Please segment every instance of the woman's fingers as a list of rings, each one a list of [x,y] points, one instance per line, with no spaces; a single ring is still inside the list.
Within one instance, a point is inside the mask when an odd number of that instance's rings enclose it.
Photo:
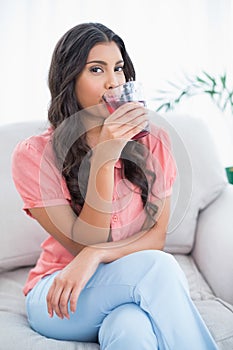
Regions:
[[[77,285],[75,287],[67,282],[65,287],[59,286],[58,285],[55,279],[52,285],[49,290],[47,297],[47,307],[50,317],[53,317],[54,313],[55,312],[57,316],[63,319],[65,317],[69,319],[70,318],[69,314],[68,305],[70,301],[70,310],[73,314],[76,310],[76,307],[78,298],[82,288]]]
[[[126,103],[121,106],[105,120],[105,123],[113,123],[111,122],[121,123],[121,124],[126,122],[127,121],[133,120],[139,116],[139,115],[146,114],[146,108],[143,106],[138,102],[128,102],[130,103]]]
[[[64,288],[63,282],[62,284],[57,281],[58,277],[57,276],[54,280],[53,284],[51,286],[47,295],[47,307],[50,317],[53,317],[54,313],[55,312],[58,317],[63,318],[64,318],[64,314],[63,313],[65,310],[65,300],[67,293]],[[62,304],[63,312],[60,307],[61,305],[61,298],[63,295],[62,303]],[[64,293],[64,297],[63,294],[63,292]]]
[[[73,314],[76,311],[76,307],[79,296],[81,292],[82,288],[78,286],[76,286],[72,291],[70,295],[70,310]]]
[[[68,305],[70,297],[72,290],[72,288],[68,286],[66,286],[65,290],[64,288],[61,294],[58,307],[62,316],[62,318],[65,317],[69,319],[70,318],[68,309]]]
[[[138,132],[139,132],[148,125],[148,116],[147,111],[144,107],[141,107],[134,109],[124,114],[120,117],[105,121],[105,125],[108,129],[108,131],[112,136],[113,139],[122,138],[120,137],[127,138],[128,134],[129,136],[133,136]]]
[[[53,312],[52,301],[52,297],[54,293],[55,286],[54,281],[50,288],[46,298],[47,302],[47,306],[48,314],[51,316],[49,317],[53,317]]]
[[[131,128],[126,132],[127,133],[123,136],[127,138],[129,137],[131,138],[133,137],[139,133],[143,131],[143,130],[148,128],[148,121],[142,120],[139,124],[135,125],[131,125]]]
[[[82,290],[85,286],[87,282],[91,277],[96,270],[99,264],[99,255],[97,254],[95,249],[86,247],[61,271],[56,275],[50,288],[47,295],[47,307],[50,317],[53,317],[54,311],[58,317],[62,318],[66,317],[69,318],[69,309],[68,307],[70,302],[70,311],[75,313],[77,301]]]

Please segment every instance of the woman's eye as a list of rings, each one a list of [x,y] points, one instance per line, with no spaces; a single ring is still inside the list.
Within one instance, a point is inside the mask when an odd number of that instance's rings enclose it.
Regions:
[[[115,71],[119,72],[123,72],[123,68],[125,67],[119,66],[115,68]]]
[[[90,71],[94,73],[99,73],[103,71],[102,68],[98,67],[92,67],[91,66]]]

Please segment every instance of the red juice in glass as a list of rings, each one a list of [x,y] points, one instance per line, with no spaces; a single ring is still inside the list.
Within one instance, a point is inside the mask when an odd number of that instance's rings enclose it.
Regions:
[[[125,103],[135,101],[141,102],[145,107],[146,105],[142,90],[142,85],[138,82],[132,81],[130,81],[113,89],[109,89],[104,95],[103,98],[106,104],[106,106],[110,114],[112,113],[119,107]],[[149,131],[149,123],[148,126],[132,138],[132,140],[136,140],[145,136],[148,135]]]

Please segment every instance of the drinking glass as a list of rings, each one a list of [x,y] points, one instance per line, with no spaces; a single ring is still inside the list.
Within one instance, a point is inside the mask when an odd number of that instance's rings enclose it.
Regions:
[[[134,81],[130,81],[111,89],[107,90],[103,96],[103,100],[105,101],[107,108],[110,113],[113,113],[116,109],[122,105],[127,102],[137,101],[141,103],[145,106],[146,106],[145,98],[143,90],[142,85],[140,82]],[[145,129],[144,129],[133,137],[134,138],[131,139],[136,140],[145,136],[148,135],[149,131],[149,124],[148,124]]]

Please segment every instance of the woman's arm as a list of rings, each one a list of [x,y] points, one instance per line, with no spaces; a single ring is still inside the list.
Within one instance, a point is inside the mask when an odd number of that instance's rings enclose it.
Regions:
[[[114,166],[104,166],[97,171],[91,171],[89,178],[89,183],[85,203],[78,218],[69,205],[63,205],[47,207],[31,208],[29,210],[32,215],[46,231],[62,244],[69,252],[75,256],[82,250],[84,246],[101,242],[106,242],[108,239],[110,227],[112,197],[114,181]]]
[[[72,238],[77,242],[81,242],[84,244],[93,244],[107,242],[109,237],[111,216],[112,212],[112,202],[114,187],[114,167],[116,162],[120,157],[122,150],[130,139],[141,130],[145,127],[145,123],[148,123],[147,118],[147,110],[138,103],[133,102],[122,105],[106,119],[100,131],[97,127],[97,140],[94,144],[90,166],[90,171],[84,205],[78,218],[74,223],[72,233]]]
[[[92,246],[92,248],[99,249],[101,250],[100,256],[101,262],[108,263],[124,256],[138,251],[150,249],[161,250],[164,248],[168,223],[170,214],[170,197],[167,197],[163,202],[163,207],[159,209],[160,213],[156,223],[151,229],[137,233],[126,239],[115,242],[109,242]]]
[[[110,116],[106,120],[98,137],[98,141],[93,149],[93,153],[90,166],[90,171],[84,205],[78,217],[73,213],[71,208],[67,205],[55,206],[43,208],[35,208],[29,209],[32,215],[42,226],[46,231],[52,235],[74,255],[75,255],[86,245],[108,242],[112,209],[112,201],[114,186],[114,167],[115,163],[119,158],[122,150],[127,142],[140,130],[145,126],[146,117],[147,113],[145,108],[138,103],[127,103],[120,107]]]
[[[72,312],[75,312],[77,301],[80,293],[88,281],[102,262],[107,263],[111,262],[131,253],[143,250],[152,249],[163,249],[169,217],[170,198],[166,198],[165,203],[162,209],[156,225],[148,231],[141,232],[121,241],[95,245],[86,247],[56,276],[47,296],[48,313],[52,318],[54,311],[60,319],[65,317],[69,318],[68,307],[68,302],[70,302],[70,308]]]

